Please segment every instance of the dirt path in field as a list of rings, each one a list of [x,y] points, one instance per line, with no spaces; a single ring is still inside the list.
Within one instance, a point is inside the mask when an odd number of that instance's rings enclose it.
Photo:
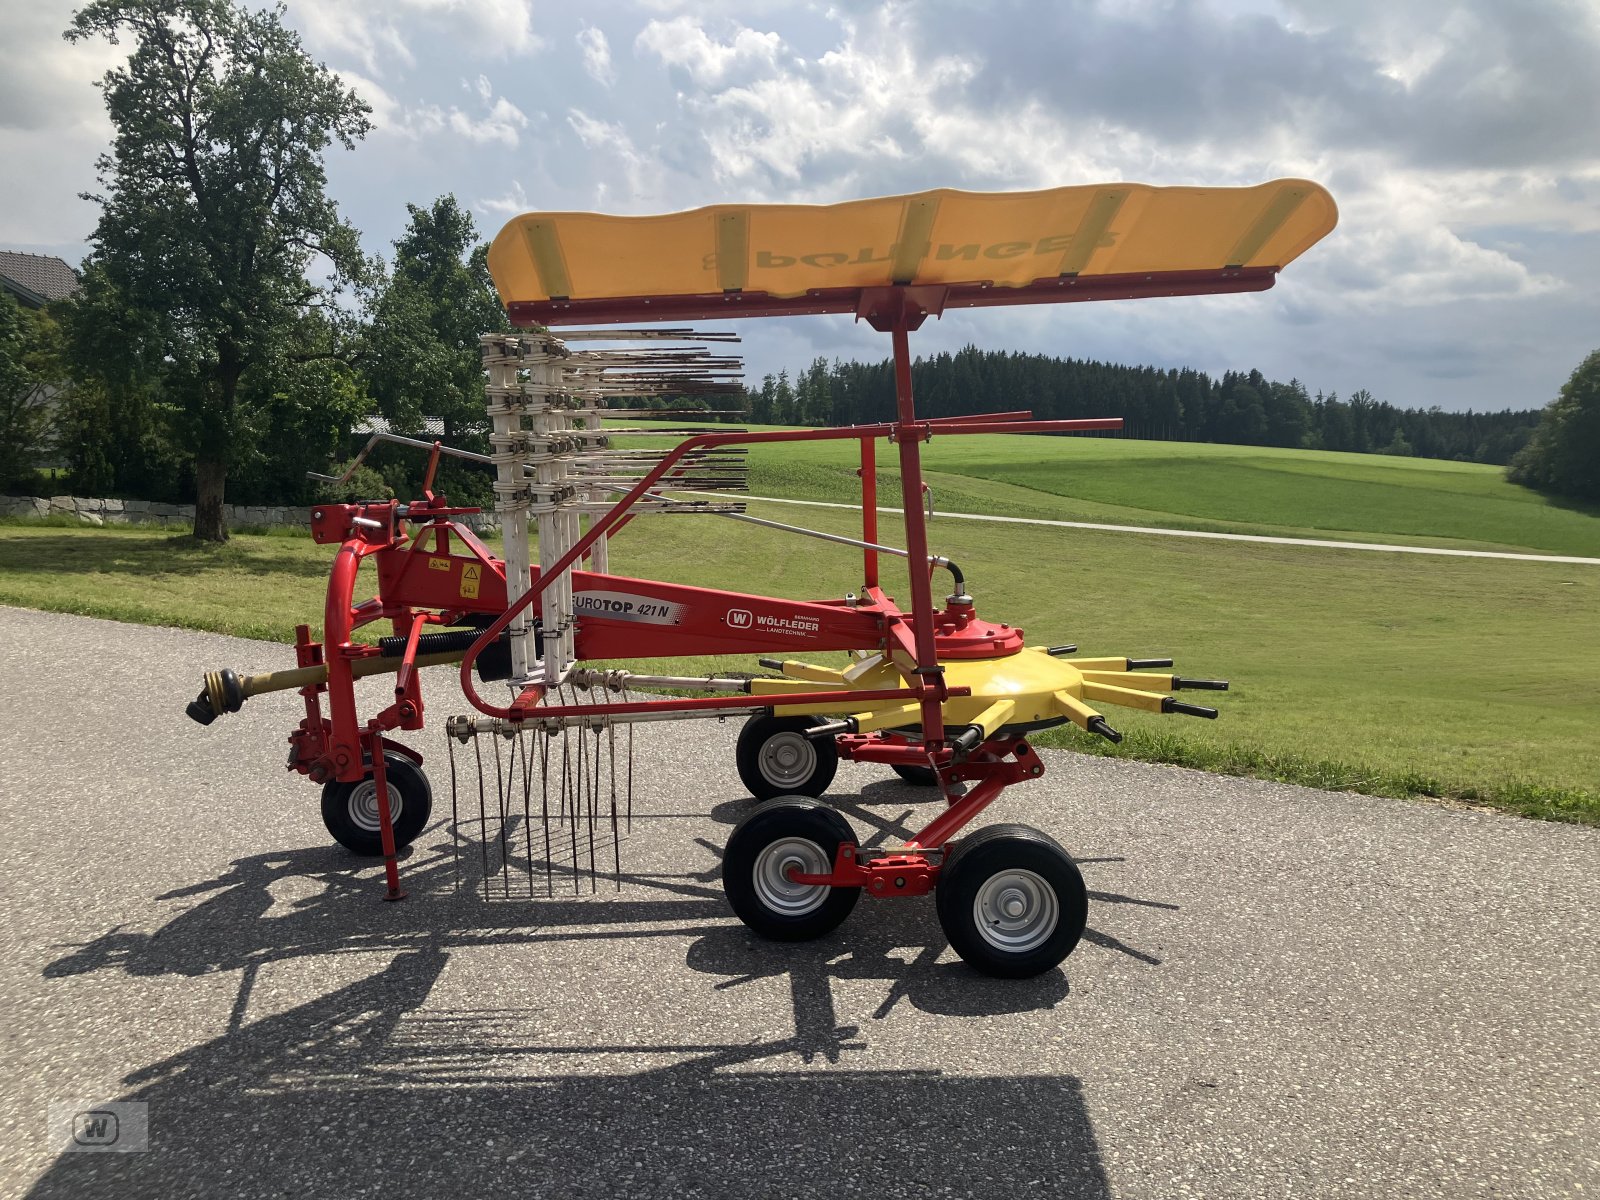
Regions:
[[[1600,558],[1429,547],[1305,538],[1297,538],[1085,522],[939,511],[936,519],[945,519],[1142,534],[1171,537],[1394,553],[1600,566]],[[757,496],[746,496],[752,502],[859,511],[859,505]],[[879,508],[880,513],[901,514],[900,508]]]

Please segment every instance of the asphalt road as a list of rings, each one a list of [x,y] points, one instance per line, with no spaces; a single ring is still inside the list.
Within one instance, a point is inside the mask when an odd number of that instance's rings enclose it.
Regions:
[[[455,857],[444,819],[423,834],[405,866],[411,898],[382,904],[379,874],[329,846],[311,786],[280,769],[296,699],[265,697],[204,730],[182,716],[203,668],[289,666],[283,647],[1,608],[0,713],[10,734],[0,755],[0,940],[0,1192],[41,1197],[522,1196],[1548,1197],[1600,1191],[1600,831],[1047,752],[1048,776],[1010,792],[993,818],[1039,825],[1079,856],[1092,892],[1089,936],[1061,970],[1025,983],[978,978],[944,947],[929,899],[862,903],[840,932],[803,947],[758,943],[727,913],[718,884],[718,850],[745,807],[732,766],[733,722],[660,727],[638,741],[634,830],[621,843],[624,879],[587,896],[485,901],[482,846]],[[145,1102],[150,1150],[127,1154],[65,1152],[47,1137],[49,1103]],[[926,795],[846,764],[834,791],[864,840],[899,836],[928,812]],[[428,756],[439,819],[451,810],[441,719],[460,705],[447,672],[430,672],[433,729],[414,743]]]

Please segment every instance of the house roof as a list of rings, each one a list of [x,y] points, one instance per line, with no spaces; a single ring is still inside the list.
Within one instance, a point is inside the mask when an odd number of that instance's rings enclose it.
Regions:
[[[374,414],[352,425],[351,434],[360,435],[400,433],[415,437],[421,436],[440,438],[445,435],[445,424],[443,418],[423,416],[421,430],[396,430],[388,419]]]
[[[65,298],[75,293],[79,287],[78,273],[60,257],[5,250],[0,250],[0,281],[26,303],[37,306]]]

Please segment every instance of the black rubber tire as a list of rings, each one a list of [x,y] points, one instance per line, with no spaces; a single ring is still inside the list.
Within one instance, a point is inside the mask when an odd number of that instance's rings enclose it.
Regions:
[[[798,795],[816,798],[824,794],[837,772],[838,753],[835,741],[830,737],[811,739],[804,732],[821,721],[813,717],[778,717],[759,712],[748,719],[740,732],[736,748],[736,764],[741,781],[752,796],[759,800]],[[778,776],[763,766],[763,750],[778,737],[799,757],[794,771]]]
[[[337,842],[356,855],[368,857],[382,856],[381,836],[376,823],[375,793],[370,772],[361,783],[329,782],[323,786],[321,809],[325,827]],[[422,769],[409,758],[393,751],[386,751],[384,757],[386,774],[391,793],[391,810],[396,851],[406,847],[421,833],[430,819],[432,799],[431,786]],[[356,819],[352,809],[364,810],[365,822]],[[366,795],[358,796],[357,791],[364,788]],[[398,812],[393,811],[398,799]],[[364,799],[370,807],[359,802]]]
[[[995,977],[1024,979],[1055,968],[1077,945],[1086,926],[1088,896],[1081,874],[1067,853],[1051,837],[1022,824],[984,827],[958,842],[945,861],[936,890],[936,905],[941,926],[955,952],[976,971]],[[997,945],[993,939],[1006,936],[998,926],[989,934],[979,927],[978,901],[985,884],[1007,872],[1027,872],[1031,877],[1022,891],[1042,885],[1053,894],[1056,907],[1055,926],[1040,928],[1038,944],[1013,948]],[[1018,934],[1023,943],[1031,939]]]
[[[938,787],[938,777],[932,768],[921,766],[898,764],[891,764],[891,768],[903,781],[912,786],[921,787]]]
[[[809,872],[820,873],[831,869],[841,843],[858,844],[850,824],[836,811],[808,796],[784,796],[763,803],[734,829],[724,851],[722,870],[724,892],[735,914],[757,935],[777,941],[804,941],[820,937],[838,927],[846,919],[860,898],[861,888],[845,887],[794,889],[788,910],[772,900],[773,875],[788,866],[776,844],[788,841],[810,843],[811,863],[803,864]],[[790,847],[796,856],[807,852],[807,847]]]

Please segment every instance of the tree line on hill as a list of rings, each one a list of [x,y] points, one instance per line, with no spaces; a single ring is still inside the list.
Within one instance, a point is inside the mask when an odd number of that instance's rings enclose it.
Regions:
[[[1026,408],[1042,419],[1122,417],[1125,437],[1409,455],[1504,465],[1527,443],[1540,419],[1539,411],[1456,412],[1396,408],[1361,389],[1346,399],[1319,391],[1313,396],[1298,379],[1284,383],[1266,379],[1259,371],[1227,372],[1219,380],[1194,369],[1161,369],[1004,351],[985,351],[971,346],[917,360],[911,373],[919,413],[930,418]],[[828,362],[820,357],[791,379],[787,371],[766,376],[750,397],[751,420],[758,423],[847,425],[891,420],[895,405],[892,363]]]
[[[442,419],[447,443],[484,450],[480,332],[506,328],[471,216],[450,196],[416,208],[389,261],[362,252],[358,234],[327,195],[324,156],[334,144],[350,149],[370,130],[370,107],[336,75],[307,57],[279,7],[252,8],[237,0],[91,0],[72,17],[68,40],[105,39],[130,51],[100,82],[115,140],[98,162],[100,214],[77,295],[40,312],[21,313],[8,295],[0,299],[0,486],[196,503],[195,537],[225,540],[222,500],[282,504],[321,498],[305,474],[349,456],[351,428],[377,414],[398,431],[421,431],[424,417]],[[920,411],[929,417],[1025,407],[1041,417],[1123,416],[1133,436],[1425,455],[1513,465],[1513,478],[1565,495],[1591,495],[1600,458],[1600,356],[1590,358],[1544,414],[1401,411],[1360,391],[1343,400],[1251,372],[1208,375],[967,349],[918,361],[913,373]],[[762,422],[836,424],[887,420],[894,410],[889,364],[817,361],[790,380],[783,372],[748,396],[750,418]],[[352,480],[347,492],[364,496],[414,493],[422,462],[390,455]],[[492,502],[487,474],[450,460],[438,484],[460,503]],[[65,464],[65,477],[41,478],[34,467],[46,453]]]

